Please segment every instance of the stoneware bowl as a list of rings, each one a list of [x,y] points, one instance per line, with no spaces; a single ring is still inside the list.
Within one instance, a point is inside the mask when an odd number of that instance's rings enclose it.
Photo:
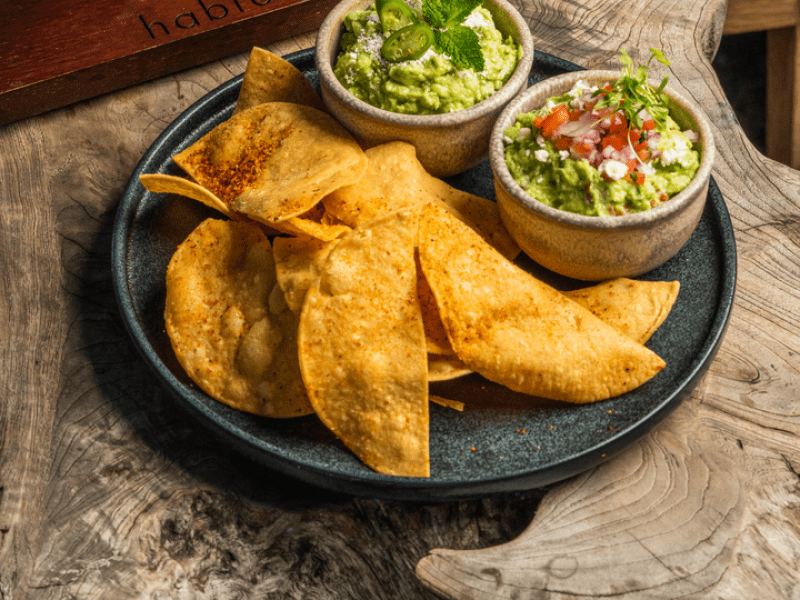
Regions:
[[[329,111],[361,142],[368,146],[396,140],[407,141],[415,146],[419,160],[431,174],[442,177],[465,171],[486,158],[492,126],[503,108],[526,87],[534,56],[533,40],[528,25],[515,8],[505,0],[485,0],[484,5],[493,15],[496,25],[505,36],[510,35],[523,49],[522,57],[515,71],[503,87],[485,100],[467,109],[440,115],[408,115],[395,113],[377,108],[353,96],[334,76],[333,67],[339,52],[339,39],[342,32],[342,20],[350,11],[365,9],[373,0],[343,0],[325,18],[318,33],[315,51],[315,61],[319,75],[322,98]]]
[[[547,79],[532,86],[506,107],[495,124],[490,141],[490,157],[499,210],[506,227],[525,253],[541,265],[561,275],[587,281],[596,281],[619,277],[633,277],[650,271],[673,257],[691,236],[701,218],[706,200],[715,152],[714,140],[708,119],[697,105],[668,86],[664,89],[668,96],[671,115],[684,130],[691,129],[699,133],[700,168],[690,185],[668,201],[652,209],[624,216],[604,217],[578,215],[547,206],[528,195],[512,177],[504,159],[503,131],[514,123],[518,114],[538,109],[551,97],[565,93],[580,79],[596,85],[620,78],[621,72],[596,70],[571,72]],[[651,82],[656,88],[660,82]]]

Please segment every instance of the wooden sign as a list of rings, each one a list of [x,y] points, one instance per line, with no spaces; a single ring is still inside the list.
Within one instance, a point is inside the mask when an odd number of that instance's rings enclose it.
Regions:
[[[316,29],[338,0],[90,0],[36,0],[5,0],[0,5],[0,117],[1,125],[227,56]]]

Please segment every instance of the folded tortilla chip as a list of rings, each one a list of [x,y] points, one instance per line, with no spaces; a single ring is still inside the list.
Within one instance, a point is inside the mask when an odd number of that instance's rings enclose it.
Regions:
[[[429,457],[428,370],[425,337],[417,294],[417,279],[414,256],[417,216],[414,210],[394,212],[362,225],[343,237],[330,253],[319,278],[307,292],[300,319],[299,348],[301,371],[312,406],[323,423],[365,464],[379,473],[403,476],[427,477],[430,473]]]
[[[185,178],[161,173],[141,174],[139,178],[144,188],[153,193],[165,193],[183,196],[198,201],[211,208],[217,210],[225,216],[232,219],[236,218],[236,213],[232,210],[210,191],[196,183]]]
[[[325,107],[319,95],[301,71],[291,63],[269,51],[255,46],[251,51],[243,78],[234,114],[263,103],[272,102],[287,102],[309,106],[324,111]]]
[[[208,219],[198,226],[178,248],[168,265],[166,281],[165,326],[178,361],[192,380],[213,398],[236,409],[263,416],[285,418],[307,415],[313,412],[302,383],[297,352],[298,318],[282,303],[269,300],[277,284],[271,246],[258,224]]]
[[[318,239],[303,237],[276,237],[273,241],[277,280],[283,292],[288,306],[295,314],[300,315],[307,291],[316,282],[331,251],[339,241],[326,242]]]
[[[363,176],[354,183],[338,189],[323,199],[327,211],[342,222],[353,227],[387,213],[405,207],[413,207],[417,209],[432,201],[444,203],[456,216],[477,231],[491,244],[509,259],[515,258],[521,251],[503,225],[496,202],[458,190],[427,172],[417,158],[414,146],[397,140],[367,149],[368,164]]]
[[[679,293],[680,281],[642,281],[623,278],[618,278],[589,287],[563,293],[589,310],[598,317],[632,339],[641,343],[646,342],[661,325],[669,314]]]
[[[421,211],[419,237],[419,259],[424,273],[436,298],[442,320],[456,354],[468,368],[513,390],[545,398],[580,403],[595,401],[619,395],[636,388],[657,374],[664,366],[664,361],[644,346],[630,339],[599,319],[586,309],[507,260],[472,230],[438,205],[430,203]]]
[[[360,178],[367,166],[367,158],[347,130],[328,114],[313,108],[285,102],[271,102],[243,110],[219,125],[188,148],[174,156],[173,160],[196,182],[207,189],[229,207],[269,226],[281,221],[300,216],[312,209],[323,197],[342,186],[353,183]]]

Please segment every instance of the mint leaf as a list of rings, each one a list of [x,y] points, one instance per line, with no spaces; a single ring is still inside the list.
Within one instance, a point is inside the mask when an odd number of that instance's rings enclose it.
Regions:
[[[446,24],[448,11],[441,0],[424,0],[423,5],[423,17],[432,28],[445,28]]]
[[[448,4],[447,17],[445,25],[447,27],[453,27],[462,23],[469,15],[473,10],[482,4],[483,0],[451,0]]]
[[[464,69],[471,68],[478,72],[482,72],[485,66],[483,54],[480,46],[479,39],[475,31],[463,25],[456,25],[443,31],[434,30],[434,45],[437,51],[450,57],[455,66]]]

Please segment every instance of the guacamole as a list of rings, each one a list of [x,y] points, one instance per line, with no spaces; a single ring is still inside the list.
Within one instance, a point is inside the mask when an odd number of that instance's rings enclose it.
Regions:
[[[344,18],[344,32],[341,39],[341,50],[334,68],[334,73],[342,84],[356,97],[376,107],[398,113],[422,115],[453,112],[469,107],[485,99],[502,87],[512,74],[521,56],[522,48],[509,37],[505,39],[495,25],[489,11],[479,5],[462,23],[477,33],[484,60],[483,71],[456,67],[449,56],[430,47],[419,58],[390,63],[381,55],[381,49],[390,32],[384,32],[378,15],[373,7],[365,11],[354,11]],[[418,1],[408,5],[416,20],[422,20],[422,8]]]
[[[647,210],[667,201],[690,183],[699,168],[700,155],[696,147],[697,135],[694,131],[683,131],[669,114],[665,104],[637,106],[634,116],[621,110],[619,101],[601,103],[599,99],[614,89],[613,82],[599,88],[580,81],[567,94],[549,99],[544,107],[536,111],[519,115],[514,125],[504,132],[506,162],[513,177],[528,194],[547,205],[574,213],[596,216],[616,216]]]

